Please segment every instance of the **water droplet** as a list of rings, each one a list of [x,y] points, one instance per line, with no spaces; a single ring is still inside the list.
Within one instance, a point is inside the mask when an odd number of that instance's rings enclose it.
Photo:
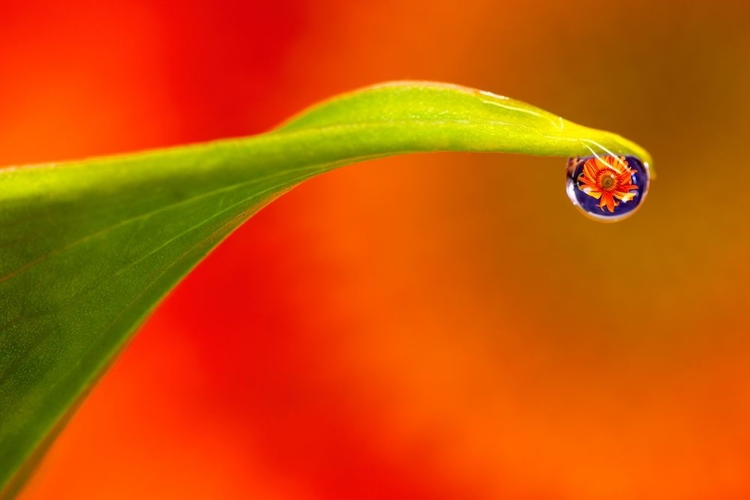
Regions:
[[[569,159],[566,170],[566,191],[573,204],[587,216],[596,220],[607,222],[619,221],[631,215],[638,209],[645,199],[650,182],[648,164],[633,156],[611,156],[605,155]]]

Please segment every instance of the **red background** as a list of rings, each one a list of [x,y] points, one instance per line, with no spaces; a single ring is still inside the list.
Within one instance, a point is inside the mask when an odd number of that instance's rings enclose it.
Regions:
[[[750,499],[750,325],[747,138],[750,101],[748,9],[741,1],[683,2],[563,0],[538,2],[470,0],[452,3],[421,0],[158,1],[4,0],[0,2],[0,164],[68,159],[263,132],[316,100],[370,83],[403,78],[451,81],[523,99],[579,122],[620,132],[652,150],[660,176],[641,212],[626,222],[604,226],[578,216],[563,192],[563,159],[446,154],[390,159],[343,169],[308,182],[262,211],[214,252],[163,304],[75,416],[22,496],[22,500],[190,498],[329,499]]]

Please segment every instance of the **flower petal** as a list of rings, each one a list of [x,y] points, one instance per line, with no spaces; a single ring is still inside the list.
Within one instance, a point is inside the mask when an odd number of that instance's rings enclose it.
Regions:
[[[624,202],[628,202],[633,200],[637,194],[632,192],[627,193],[623,193],[618,191],[614,193],[614,196],[618,198]]]
[[[592,197],[596,199],[600,199],[602,195],[601,191],[596,190],[592,190],[582,189],[583,192],[591,197]]]
[[[587,178],[593,182],[595,182],[596,177],[597,173],[602,169],[599,168],[595,158],[587,160],[584,165],[583,172],[586,178]]]

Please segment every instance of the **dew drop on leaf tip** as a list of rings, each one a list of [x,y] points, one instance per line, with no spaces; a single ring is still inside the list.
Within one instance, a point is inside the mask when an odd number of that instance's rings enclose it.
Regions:
[[[648,164],[633,156],[620,156],[597,156],[569,158],[566,169],[566,191],[573,204],[587,216],[601,222],[615,222],[628,217],[637,211],[645,199],[650,183]]]

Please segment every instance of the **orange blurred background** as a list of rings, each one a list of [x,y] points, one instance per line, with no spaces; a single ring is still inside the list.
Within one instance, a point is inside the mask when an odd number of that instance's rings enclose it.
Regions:
[[[564,195],[564,159],[450,154],[401,157],[346,168],[312,180],[265,209],[218,248],[164,303],[74,417],[21,497],[25,500],[106,499],[570,499],[750,499],[750,197],[746,145],[750,132],[750,7],[742,1],[519,1],[183,0],[84,1],[0,0],[0,165],[68,159],[263,132],[314,101],[364,85],[392,79],[429,79],[464,84],[525,100],[579,122],[620,132],[653,152],[659,176],[641,212],[625,222],[604,226],[581,217]]]

